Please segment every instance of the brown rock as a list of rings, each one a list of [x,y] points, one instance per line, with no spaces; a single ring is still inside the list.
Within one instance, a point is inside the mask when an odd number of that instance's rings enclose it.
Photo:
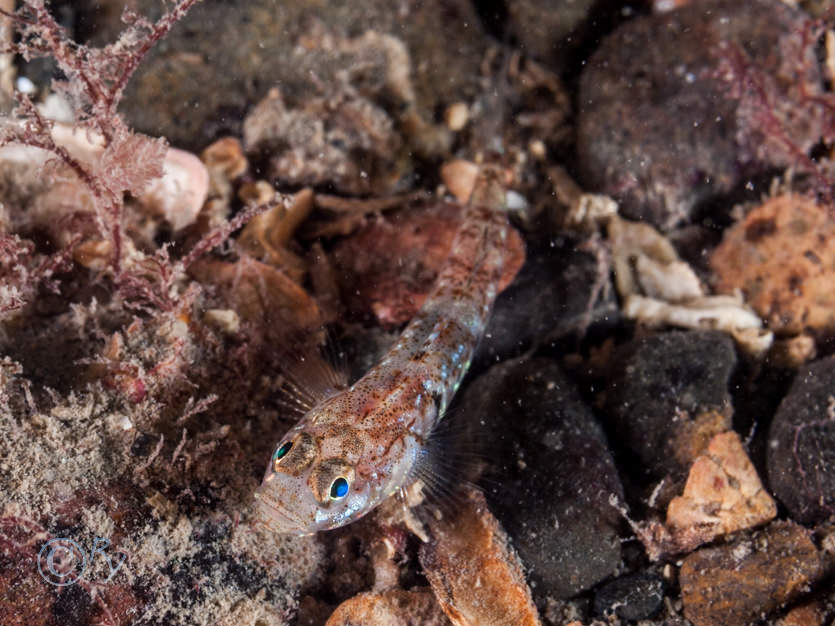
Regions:
[[[474,489],[463,496],[454,519],[431,520],[429,526],[433,539],[423,546],[420,553],[420,562],[441,606],[455,626],[534,626],[540,623],[521,565],[504,532],[487,507],[483,495]]]
[[[788,334],[797,334],[807,330],[822,334],[835,333],[835,221],[830,210],[808,198],[794,194],[786,194],[769,200],[749,213],[743,220],[726,231],[723,241],[711,256],[711,265],[717,277],[717,289],[724,292],[743,291],[749,304],[766,319],[772,330]]]
[[[802,595],[823,573],[821,556],[804,528],[792,522],[775,522],[760,533],[720,547],[702,549],[688,556],[684,561],[679,574],[685,616],[697,626],[741,626],[758,619]]]
[[[715,436],[710,442],[705,454],[696,458],[690,470],[683,495],[672,500],[667,511],[667,525],[680,551],[686,552],[721,535],[747,528],[770,521],[776,514],[776,504],[766,491],[738,436],[735,432],[730,431]]]
[[[274,267],[254,260],[248,257],[243,257],[233,264],[215,260],[201,260],[193,264],[189,269],[190,274],[198,280],[216,285],[229,307],[235,311],[243,321],[256,325],[263,325],[267,331],[271,327],[281,326],[290,332],[305,329],[317,329],[320,324],[319,310],[311,296],[300,286]]]
[[[776,626],[823,626],[825,614],[824,610],[820,602],[813,601],[808,603],[795,607],[786,613],[787,614],[777,621]]]
[[[455,234],[460,224],[461,205],[446,203],[433,203],[393,214],[390,219],[372,222],[334,248],[333,261],[337,275],[346,277],[341,283],[341,290],[349,311],[372,313],[382,325],[393,328],[410,320],[420,307],[433,285],[438,272],[446,260]],[[516,231],[512,229],[506,243],[513,257],[507,262],[501,288],[507,287],[525,260],[524,244]]]
[[[378,593],[366,593],[360,594],[342,603],[333,613],[327,621],[326,626],[447,626],[451,623],[442,611],[433,594],[429,590],[409,591],[396,589]]]

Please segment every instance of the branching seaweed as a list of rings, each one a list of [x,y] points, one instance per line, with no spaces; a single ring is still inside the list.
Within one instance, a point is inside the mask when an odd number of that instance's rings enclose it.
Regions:
[[[0,52],[19,54],[27,60],[36,57],[51,57],[67,78],[54,81],[53,89],[67,96],[77,127],[103,137],[105,148],[95,167],[84,164],[53,140],[51,122],[43,118],[26,95],[15,93],[18,104],[13,116],[18,123],[6,123],[0,138],[0,146],[15,143],[34,147],[47,151],[74,172],[91,193],[99,228],[112,244],[112,268],[118,281],[122,276],[124,192],[139,193],[153,180],[161,176],[166,147],[165,141],[136,134],[129,129],[117,111],[127,83],[146,54],[198,0],[181,0],[154,24],[126,10],[122,18],[128,25],[116,42],[101,48],[88,47],[74,42],[48,11],[45,0],[26,0],[15,14],[0,10],[16,27],[19,39],[0,48]]]
[[[176,286],[190,265],[201,256],[228,239],[231,234],[259,213],[270,208],[274,203],[249,208],[205,236],[179,261],[172,259],[166,245],[152,254],[139,254],[126,244],[125,223],[125,194],[139,195],[150,183],[162,175],[167,146],[165,139],[145,136],[130,130],[117,110],[128,81],[151,48],[170,31],[198,0],[180,0],[155,23],[128,10],[121,16],[127,27],[115,42],[100,48],[79,44],[56,22],[44,0],[25,0],[14,14],[0,8],[0,13],[13,23],[17,31],[16,41],[0,45],[0,53],[18,54],[25,58],[50,57],[56,62],[66,79],[53,81],[53,89],[65,95],[72,111],[75,130],[87,133],[88,139],[101,142],[102,150],[93,163],[79,159],[55,139],[53,122],[43,116],[27,95],[16,92],[17,108],[0,128],[0,147],[13,144],[34,147],[52,155],[47,164],[71,173],[89,193],[92,202],[93,214],[108,260],[105,267],[126,307],[147,313],[173,311],[183,299]],[[75,246],[81,243],[81,237],[74,237],[70,244],[42,262],[32,261],[35,247],[11,234],[3,234],[0,243],[0,278],[4,279],[0,299],[0,313],[18,309],[33,299],[39,286],[58,289],[53,277],[56,271],[69,269]]]

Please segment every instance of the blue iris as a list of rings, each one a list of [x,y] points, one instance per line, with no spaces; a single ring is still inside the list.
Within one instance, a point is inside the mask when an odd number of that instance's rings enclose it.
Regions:
[[[342,477],[338,477],[331,483],[330,494],[331,499],[336,500],[343,498],[346,496],[349,490],[349,484],[346,478]]]
[[[275,461],[277,461],[284,457],[289,452],[292,447],[292,441],[288,441],[283,444],[278,448],[274,454],[273,459]]]

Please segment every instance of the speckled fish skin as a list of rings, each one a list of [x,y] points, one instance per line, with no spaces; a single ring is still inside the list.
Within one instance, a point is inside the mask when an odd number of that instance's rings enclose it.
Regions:
[[[409,484],[431,432],[442,417],[469,366],[498,291],[510,225],[503,209],[504,192],[496,173],[482,170],[447,260],[421,310],[407,326],[398,341],[376,366],[350,387],[318,402],[278,443],[256,494],[262,519],[277,533],[304,534],[335,528],[354,521]],[[340,478],[348,482],[348,494],[336,498],[344,484]],[[278,459],[279,451],[290,441],[292,446]]]

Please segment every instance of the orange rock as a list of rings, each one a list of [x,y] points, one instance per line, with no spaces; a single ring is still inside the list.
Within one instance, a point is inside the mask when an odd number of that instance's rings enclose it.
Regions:
[[[812,601],[812,602],[801,605],[794,608],[787,612],[786,615],[777,621],[776,626],[823,626],[825,613],[820,602]]]
[[[537,626],[540,622],[521,565],[504,532],[487,507],[483,495],[479,491],[471,490],[462,498],[454,518],[429,521],[429,527],[432,540],[421,548],[420,562],[442,608],[455,626]]]
[[[705,454],[696,458],[690,470],[683,494],[670,502],[667,512],[667,526],[679,551],[686,552],[721,535],[762,524],[774,518],[776,514],[776,504],[766,491],[737,434],[731,431],[712,437]]]
[[[413,624],[419,624],[423,626],[448,626],[450,622],[441,610],[432,593],[428,591],[389,590],[381,593],[362,593],[342,603],[328,619],[325,626],[407,626]]]
[[[738,288],[744,292],[747,302],[766,319],[772,330],[788,334],[798,334],[808,329],[821,334],[832,334],[835,330],[835,221],[831,210],[795,193],[772,198],[752,211],[741,221],[726,231],[723,241],[715,250],[710,261],[717,278],[718,291],[729,293]]]
[[[698,550],[684,559],[679,576],[685,617],[696,626],[743,626],[798,598],[820,579],[824,570],[820,554],[810,538],[807,530],[792,522],[775,522],[753,537],[717,547]]]

